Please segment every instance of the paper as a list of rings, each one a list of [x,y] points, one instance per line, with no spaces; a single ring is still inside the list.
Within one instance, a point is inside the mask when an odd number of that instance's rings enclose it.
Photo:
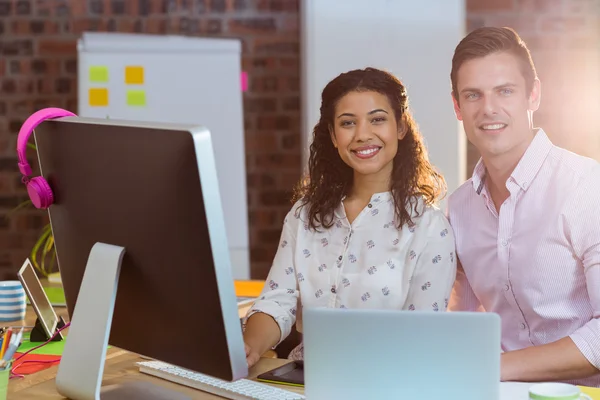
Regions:
[[[234,284],[236,296],[241,297],[259,297],[266,281],[260,280],[235,280]]]
[[[144,71],[143,67],[139,66],[127,66],[125,70],[125,84],[144,84]]]
[[[17,374],[27,375],[35,373],[52,367],[57,365],[61,358],[54,355],[27,354],[21,358],[17,364],[13,364],[14,367],[16,367],[15,372]],[[21,355],[17,353],[15,354],[15,358]]]
[[[584,387],[580,386],[582,393],[586,394],[592,398],[594,400],[600,400],[600,388]]]
[[[62,341],[51,342],[33,351],[28,354],[49,355],[62,355],[64,348],[65,344],[65,340],[60,340]],[[24,340],[19,348],[18,347],[17,353],[23,353],[43,343],[44,342],[29,342],[29,334]]]
[[[61,287],[44,287],[44,290],[51,304],[56,307],[57,306],[64,306],[66,305],[66,301],[64,291]]]
[[[66,306],[66,301],[64,291],[61,287],[42,287],[52,306],[57,307],[61,307]],[[27,305],[31,304],[29,298],[27,298]]]
[[[103,107],[108,106],[108,89],[104,88],[89,88],[89,105],[95,107]]]
[[[127,105],[132,106],[146,106],[146,98],[145,91],[141,90],[128,90],[127,93]]]
[[[241,84],[242,92],[246,92],[248,89],[248,76],[247,72],[242,72],[241,75]]]
[[[104,66],[91,66],[89,70],[89,80],[92,82],[97,82],[104,83],[108,82],[108,67]]]

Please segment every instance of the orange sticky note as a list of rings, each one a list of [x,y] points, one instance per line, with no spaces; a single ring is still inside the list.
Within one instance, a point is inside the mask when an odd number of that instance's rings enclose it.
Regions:
[[[127,66],[125,69],[125,84],[144,84],[144,68],[141,66]]]
[[[103,107],[108,106],[108,89],[104,88],[89,88],[89,105],[95,107]]]

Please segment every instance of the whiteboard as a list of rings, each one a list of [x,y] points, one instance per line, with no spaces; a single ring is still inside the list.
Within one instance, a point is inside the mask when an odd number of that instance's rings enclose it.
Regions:
[[[203,125],[211,131],[234,279],[250,279],[249,254],[247,197],[241,77],[241,42],[236,39],[227,39],[108,33],[84,33],[78,43],[78,116]]]
[[[306,167],[313,126],[318,122],[321,92],[327,83],[341,73],[354,69],[370,66],[389,71],[402,80],[408,91],[410,107],[423,135],[432,162],[443,174],[451,192],[464,182],[466,174],[466,139],[461,125],[457,120],[453,111],[450,79],[451,61],[454,49],[465,34],[466,12],[465,0],[346,0],[342,2],[334,0],[303,0],[301,4],[302,34],[301,43],[301,62],[303,89],[303,111],[302,124],[304,152],[303,161]]]

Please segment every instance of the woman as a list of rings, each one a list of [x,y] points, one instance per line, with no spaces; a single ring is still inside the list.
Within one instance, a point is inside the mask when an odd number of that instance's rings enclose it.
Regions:
[[[362,308],[445,311],[456,272],[455,244],[452,230],[444,215],[435,205],[445,188],[445,181],[430,164],[420,135],[409,111],[406,90],[400,81],[389,73],[371,68],[344,73],[333,80],[323,89],[320,120],[314,129],[309,162],[309,177],[298,186],[294,205],[285,219],[280,244],[261,296],[249,311],[243,325],[248,363],[251,367],[265,352],[287,338],[295,322],[298,332],[302,331],[301,308],[306,307]],[[289,354],[291,359],[303,359],[303,346],[299,345]]]

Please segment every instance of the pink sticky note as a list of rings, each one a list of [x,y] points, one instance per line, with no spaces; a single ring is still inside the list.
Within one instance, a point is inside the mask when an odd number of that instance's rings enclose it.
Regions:
[[[248,89],[248,76],[247,72],[243,71],[242,70],[241,77],[241,87],[243,92],[246,92]]]

